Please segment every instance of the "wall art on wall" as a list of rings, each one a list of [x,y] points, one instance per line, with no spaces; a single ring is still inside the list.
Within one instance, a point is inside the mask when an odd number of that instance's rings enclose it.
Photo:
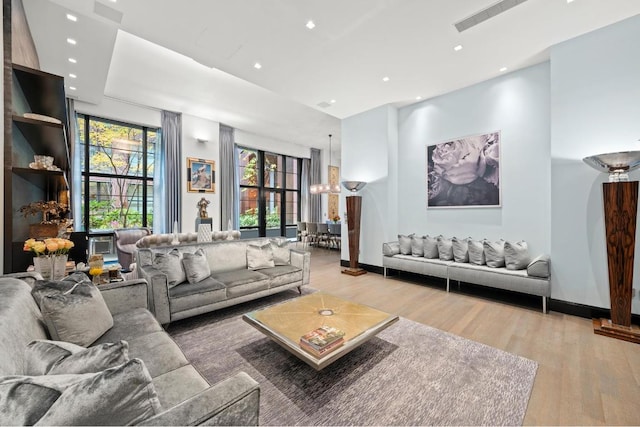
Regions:
[[[187,158],[187,172],[189,179],[187,183],[187,192],[210,192],[215,193],[215,161],[196,158]]]
[[[500,176],[500,131],[490,133],[465,137],[449,141],[427,146],[426,160],[427,208],[470,207],[501,207]]]
[[[329,194],[328,199],[328,219],[333,221],[335,217],[339,217],[339,194]],[[339,167],[335,166],[329,166],[328,168],[329,184],[334,185],[339,184]]]

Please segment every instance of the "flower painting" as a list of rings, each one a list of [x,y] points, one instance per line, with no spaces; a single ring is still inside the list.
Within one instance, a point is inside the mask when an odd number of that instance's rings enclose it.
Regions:
[[[500,178],[500,132],[493,132],[486,134],[466,137],[433,145],[427,146],[427,208],[455,207],[501,207]]]

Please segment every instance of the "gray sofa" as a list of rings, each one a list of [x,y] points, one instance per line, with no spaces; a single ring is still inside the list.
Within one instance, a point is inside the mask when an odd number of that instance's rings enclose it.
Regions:
[[[309,283],[310,267],[310,256],[308,252],[287,248],[287,258],[286,265],[277,265],[273,267],[254,270],[248,268],[247,250],[249,245],[257,246],[269,243],[271,239],[255,239],[207,242],[155,248],[139,249],[137,257],[139,277],[146,279],[151,287],[150,299],[156,318],[163,324],[223,308],[294,288],[298,288]],[[204,250],[211,275],[206,279],[196,283],[185,282],[177,284],[171,284],[168,276],[153,265],[156,254],[167,254],[176,249],[181,253],[194,253],[199,249]]]
[[[258,425],[259,385],[245,373],[240,373],[214,385],[210,385],[187,360],[179,348],[147,309],[148,297],[147,284],[143,279],[101,286],[102,295],[113,316],[114,326],[91,345],[124,340],[129,343],[129,357],[142,359],[152,378],[163,412],[145,420],[142,424],[155,425]],[[50,339],[39,309],[31,294],[33,280],[40,277],[37,273],[0,276],[0,343],[0,376],[23,375],[25,350],[30,342],[40,339]]]
[[[446,279],[446,289],[449,293],[451,280],[540,296],[542,300],[542,311],[547,314],[547,298],[551,296],[550,287],[550,259],[548,255],[541,255],[533,259],[525,269],[517,270],[510,270],[504,267],[490,267],[486,265],[477,265],[466,262],[446,261],[436,258],[432,259],[408,254],[401,254],[399,242],[383,243],[383,264],[384,274],[386,278],[388,269],[413,273]]]

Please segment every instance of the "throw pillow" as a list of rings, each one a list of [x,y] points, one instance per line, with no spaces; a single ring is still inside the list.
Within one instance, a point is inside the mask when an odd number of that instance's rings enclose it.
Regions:
[[[88,346],[101,336],[113,326],[113,318],[99,290],[90,281],[86,280],[75,284],[69,289],[63,292],[53,293],[43,297],[41,303],[41,310],[43,318],[52,339],[58,341],[64,341],[83,346]]]
[[[438,247],[437,237],[431,237],[427,235],[424,241],[424,257],[431,259],[439,258],[439,254]]]
[[[182,256],[178,249],[174,249],[167,253],[155,253],[152,265],[161,272],[167,275],[168,286],[171,288],[186,281],[187,279],[182,263]]]
[[[515,242],[506,241],[504,245],[504,252],[506,268],[510,270],[521,270],[527,268],[531,260],[528,250],[528,246],[525,241]]]
[[[285,238],[281,238],[279,239],[271,239],[271,246],[273,253],[273,258],[275,266],[282,265],[290,265],[290,258],[289,241]]]
[[[453,237],[452,242],[452,247],[453,251],[454,261],[460,263],[464,263],[469,262],[468,243],[472,238],[460,239]]]
[[[480,241],[474,240],[469,240],[468,245],[469,263],[477,265],[483,265],[486,263],[484,251],[484,243],[487,239],[484,239]]]
[[[527,275],[532,276],[544,278],[548,278],[550,275],[550,259],[548,255],[540,255],[531,261],[527,268]]]
[[[30,343],[25,351],[24,370],[24,375],[50,375],[94,373],[123,364],[129,360],[128,353],[128,344],[125,340],[117,343],[106,343],[88,348],[65,342],[44,340],[37,340]]]
[[[504,240],[500,240],[496,242],[485,241],[483,245],[486,262],[486,266],[496,268],[505,266],[504,249]]]
[[[271,244],[266,242],[258,245],[248,244],[246,253],[248,269],[255,270],[273,267],[275,266],[274,260],[274,256]]]
[[[39,280],[35,282],[31,292],[34,299],[40,308],[42,307],[42,299],[46,296],[53,295],[68,291],[77,283],[90,280],[86,274],[80,272],[74,273],[68,276],[61,281],[45,280]]]
[[[424,255],[424,237],[420,237],[412,236],[411,239],[411,254],[412,256],[421,257]]]
[[[5,425],[128,425],[137,424],[160,413],[162,409],[150,376],[141,359],[134,359],[124,364],[97,373],[70,375],[14,376],[0,378],[0,417]]]
[[[399,234],[398,239],[400,247],[400,253],[404,255],[411,255],[411,238],[415,235],[413,234],[408,235],[403,235]]]
[[[200,282],[211,276],[211,271],[206,256],[203,249],[200,248],[193,253],[183,253],[183,260],[182,260],[187,280],[191,284]]]
[[[383,243],[383,254],[384,256],[388,256],[390,257],[395,255],[400,254],[400,250],[399,243],[397,242],[389,242],[387,243]]]
[[[437,243],[439,255],[439,259],[445,261],[449,261],[453,260],[453,252],[452,239],[447,239],[442,236],[438,236]]]

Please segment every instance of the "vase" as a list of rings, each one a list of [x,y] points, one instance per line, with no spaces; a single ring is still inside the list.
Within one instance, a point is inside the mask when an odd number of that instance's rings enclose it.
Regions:
[[[33,258],[34,266],[36,272],[40,273],[45,280],[62,280],[65,274],[68,255],[64,254],[65,255],[46,255]]]

